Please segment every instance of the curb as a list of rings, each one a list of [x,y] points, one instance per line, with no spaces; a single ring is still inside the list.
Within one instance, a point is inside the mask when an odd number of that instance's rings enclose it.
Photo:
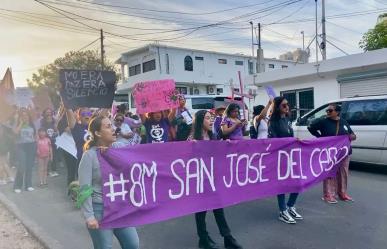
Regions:
[[[11,201],[1,192],[0,193],[0,201],[5,207],[7,209],[18,219],[20,220],[20,221],[31,235],[41,243],[45,249],[64,249],[64,247],[56,240],[51,237],[38,225],[23,213],[22,213],[16,205]]]

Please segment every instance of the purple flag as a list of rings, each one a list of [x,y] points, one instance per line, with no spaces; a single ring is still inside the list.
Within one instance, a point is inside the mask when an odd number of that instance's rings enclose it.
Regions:
[[[291,138],[255,140],[178,142],[162,144],[146,144],[117,149],[111,149],[99,156],[102,176],[104,208],[104,216],[101,224],[103,228],[114,228],[140,225],[157,222],[206,210],[210,210],[283,193],[301,192],[329,176],[335,176],[337,169],[337,165],[349,154],[350,142],[348,136],[337,136],[301,141]]]

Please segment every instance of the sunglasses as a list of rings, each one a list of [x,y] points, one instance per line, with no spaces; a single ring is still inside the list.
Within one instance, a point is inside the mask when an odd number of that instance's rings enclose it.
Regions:
[[[115,122],[123,122],[125,120],[121,119],[115,119]]]
[[[326,110],[327,113],[331,113],[335,111],[334,109],[326,109]]]
[[[92,112],[82,112],[79,114],[83,117],[91,117],[92,116]]]

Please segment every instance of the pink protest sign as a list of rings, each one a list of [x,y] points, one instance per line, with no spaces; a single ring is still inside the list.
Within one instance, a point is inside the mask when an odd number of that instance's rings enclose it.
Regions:
[[[136,83],[133,89],[133,94],[138,115],[143,113],[160,111],[178,107],[179,102],[178,97],[179,93],[175,89],[175,84],[174,80],[171,79],[161,80],[142,82]]]

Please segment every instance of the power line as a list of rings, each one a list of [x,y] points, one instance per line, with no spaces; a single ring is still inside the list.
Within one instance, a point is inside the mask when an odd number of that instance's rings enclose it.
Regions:
[[[124,6],[115,5],[98,3],[85,1],[83,0],[78,0],[78,2],[101,6],[125,9],[137,10],[153,12],[164,13],[176,14],[187,15],[209,15],[221,13],[226,12],[233,10],[251,7],[265,4],[271,2],[272,2],[272,0],[266,1],[262,3],[253,4],[235,7],[216,11],[208,12],[204,12],[200,13],[172,11],[160,10],[153,9],[139,8]]]
[[[349,55],[350,54],[346,52],[334,44],[328,40],[326,40],[327,42],[328,43],[337,49],[345,54],[345,55]]]
[[[78,52],[90,46],[96,42],[100,40],[100,38],[97,38],[97,39],[93,41],[79,49],[76,51]]]
[[[200,29],[208,28],[219,25],[235,20],[247,17],[251,15],[255,15],[256,13],[261,12],[267,11],[282,5],[289,5],[300,1],[302,0],[296,0],[290,1],[289,0],[279,4],[271,6],[263,10],[259,11],[255,11],[242,15],[223,21],[207,25],[200,26],[195,28],[191,28],[190,27],[191,31],[183,35],[177,37],[152,39],[140,39],[129,37],[124,35],[116,34],[109,32],[104,32],[106,33],[115,36],[131,40],[148,41],[152,41],[156,40],[161,41],[165,41],[179,39],[186,37]],[[46,0],[44,0],[38,1],[40,0],[33,0],[41,4],[62,15],[63,15],[76,22],[84,25],[92,29],[97,30],[96,28],[91,26],[87,24],[74,19],[74,18],[68,15],[64,14],[65,13],[83,18],[87,20],[89,20],[98,22],[107,23],[102,21],[101,21],[90,18],[85,17],[60,9],[44,3],[42,2]],[[183,30],[190,30],[188,29],[180,29]]]

